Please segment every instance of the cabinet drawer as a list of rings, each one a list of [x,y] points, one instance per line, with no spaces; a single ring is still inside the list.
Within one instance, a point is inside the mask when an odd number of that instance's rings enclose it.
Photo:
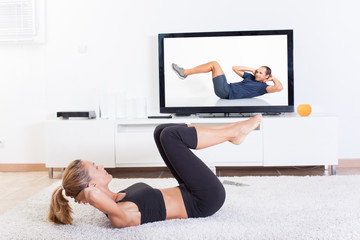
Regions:
[[[163,161],[157,149],[153,136],[153,131],[157,125],[153,124],[139,125],[117,125],[116,142],[116,166],[121,167],[136,167],[159,166],[166,166]]]

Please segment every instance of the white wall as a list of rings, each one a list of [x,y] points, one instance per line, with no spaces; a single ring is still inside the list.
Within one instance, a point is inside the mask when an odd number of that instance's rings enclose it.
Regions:
[[[95,108],[97,104],[97,93],[104,90],[124,92],[129,96],[140,95],[147,97],[149,114],[158,113],[158,70],[157,33],[176,32],[226,31],[276,29],[294,29],[295,105],[302,103],[311,103],[315,112],[327,112],[337,114],[340,120],[339,158],[360,158],[360,107],[356,104],[360,103],[360,78],[358,72],[360,48],[360,30],[357,24],[360,20],[358,13],[359,5],[356,1],[348,0],[340,1],[294,1],[278,0],[270,1],[262,0],[248,1],[226,0],[222,1],[206,0],[191,1],[145,0],[122,1],[116,0],[98,1],[74,0],[47,1],[46,13],[47,39],[45,44],[35,45],[0,45],[0,141],[4,142],[0,147],[0,163],[44,163],[43,149],[44,145],[43,121],[54,117],[57,110],[74,110]]]

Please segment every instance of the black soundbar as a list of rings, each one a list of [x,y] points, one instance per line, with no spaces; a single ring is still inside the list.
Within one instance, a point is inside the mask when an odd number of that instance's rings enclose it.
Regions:
[[[68,111],[66,112],[57,112],[57,116],[58,118],[61,117],[62,119],[66,119],[66,120],[70,118],[83,118],[94,119],[96,118],[96,114],[95,111],[83,111],[79,112],[75,111]]]

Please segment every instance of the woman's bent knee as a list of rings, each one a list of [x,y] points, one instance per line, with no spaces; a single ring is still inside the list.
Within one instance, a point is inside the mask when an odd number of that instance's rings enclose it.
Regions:
[[[169,127],[176,126],[184,126],[181,124],[167,123],[169,124],[161,124],[157,126],[156,127],[154,131],[154,136],[155,138],[159,138],[161,133],[162,133],[163,130]]]
[[[156,127],[154,131],[154,134],[158,134],[167,126],[165,124],[162,124],[157,126]]]
[[[157,140],[158,140],[160,136],[161,133],[166,126],[165,124],[163,124],[156,126],[156,128],[154,130],[153,135],[156,141]]]
[[[177,137],[178,135],[176,127],[166,127],[168,128],[163,128],[161,131],[160,136],[160,140],[162,143],[166,143],[171,139],[173,139]]]

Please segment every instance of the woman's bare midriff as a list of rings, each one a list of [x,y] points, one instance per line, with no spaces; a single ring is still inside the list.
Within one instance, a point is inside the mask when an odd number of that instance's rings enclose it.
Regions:
[[[166,219],[184,218],[188,218],[182,195],[180,190],[179,187],[171,187],[173,188],[161,189],[159,190],[162,192],[166,208]]]
[[[188,218],[186,210],[180,189],[178,188],[180,187],[174,187],[170,188],[164,189],[159,189],[161,192],[163,196],[165,204],[166,210],[166,218],[167,220],[171,219],[182,218]],[[120,206],[126,211],[133,212],[138,212],[140,213],[138,206],[134,203],[129,201],[124,201],[126,202],[122,202],[116,203]],[[116,201],[119,201],[124,198],[126,194],[124,193],[119,193],[117,199],[116,197]]]

